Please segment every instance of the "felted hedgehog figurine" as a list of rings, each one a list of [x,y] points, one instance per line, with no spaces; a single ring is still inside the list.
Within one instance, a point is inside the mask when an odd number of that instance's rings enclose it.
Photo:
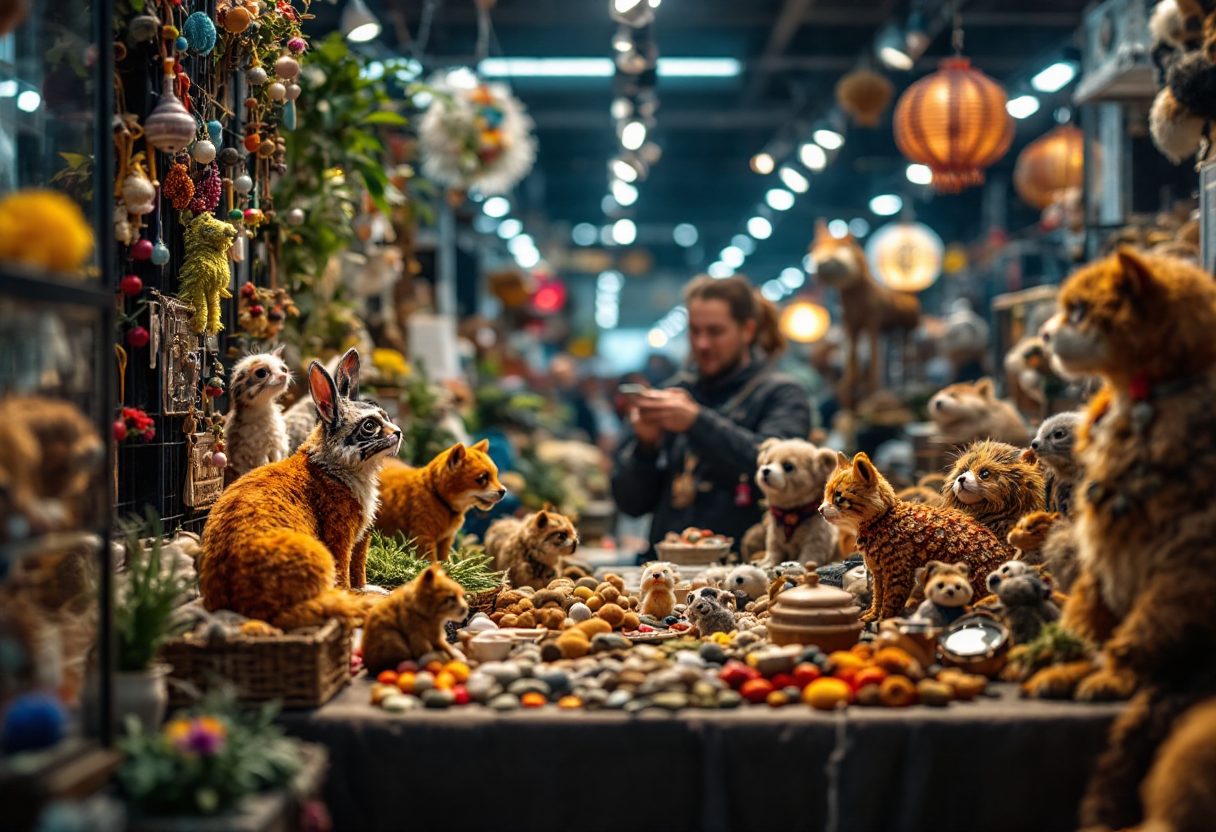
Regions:
[[[221,321],[220,299],[233,297],[227,288],[231,278],[229,261],[227,255],[237,234],[236,229],[230,224],[216,219],[212,214],[204,212],[193,219],[185,230],[185,254],[179,273],[179,298],[193,307],[191,327],[194,332],[215,335],[223,328]]]
[[[730,602],[725,591],[708,586],[687,595],[686,614],[690,622],[696,627],[702,639],[714,633],[729,633],[737,629],[735,617],[730,607]]]
[[[1032,453],[1013,446],[990,440],[982,440],[971,444],[955,462],[943,491],[943,507],[965,512],[979,523],[987,527],[1003,542],[1018,520],[1025,515],[1045,508],[1045,487],[1043,474]]]
[[[1058,512],[1065,517],[1070,516],[1075,485],[1079,482],[1082,475],[1082,467],[1074,452],[1077,435],[1082,423],[1083,413],[1070,411],[1053,415],[1043,422],[1030,446],[1042,464],[1048,469],[1046,479],[1046,502],[1048,510]]]

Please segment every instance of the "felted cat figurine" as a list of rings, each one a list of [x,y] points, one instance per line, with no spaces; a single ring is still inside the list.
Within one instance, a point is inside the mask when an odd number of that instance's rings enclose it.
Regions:
[[[549,508],[522,519],[504,518],[492,524],[486,532],[485,541],[486,552],[495,559],[497,571],[506,571],[512,587],[530,586],[538,590],[547,587],[552,580],[558,577],[557,568],[560,559],[574,554],[580,541],[572,521]]]
[[[844,454],[838,454],[838,467],[828,482],[820,510],[827,521],[858,535],[857,545],[871,574],[874,596],[873,606],[861,618],[867,622],[892,617],[901,613],[915,585],[915,571],[934,560],[946,563],[967,563],[973,595],[984,595],[984,576],[1005,559],[1005,547],[989,529],[956,510],[900,502],[888,481],[875,468],[865,453],[858,453],[851,462]]]
[[[236,229],[230,224],[216,219],[212,214],[204,212],[195,217],[185,229],[185,253],[178,275],[179,287],[178,298],[194,307],[190,325],[194,332],[215,335],[222,329],[220,299],[233,297],[228,288],[231,278],[230,263],[227,255],[237,234]]]
[[[468,612],[463,588],[448,576],[438,564],[433,564],[412,581],[399,588],[378,603],[368,616],[364,629],[362,648],[364,664],[370,673],[377,674],[382,671],[394,669],[403,661],[420,658],[431,651],[441,651],[454,658],[462,658],[462,654],[447,642],[445,632],[446,621],[463,621]]]
[[[256,353],[240,359],[232,368],[229,393],[230,407],[224,426],[224,441],[228,462],[225,471],[225,482],[230,483],[242,475],[260,466],[287,458],[288,442],[282,411],[277,401],[292,382],[291,374],[282,358],[282,346],[268,353]]]
[[[1124,829],[1142,818],[1139,787],[1173,721],[1188,706],[1215,694],[1216,617],[1211,612],[1216,583],[1216,429],[1216,288],[1211,275],[1186,261],[1119,248],[1116,254],[1079,269],[1060,288],[1057,313],[1044,328],[1044,338],[1068,374],[1100,374],[1106,386],[1090,403],[1076,448],[1085,475],[1077,491],[1072,530],[1082,571],[1071,589],[1060,624],[1104,648],[1101,665],[1047,667],[1026,683],[1030,693],[1091,699],[1134,697],[1113,725],[1110,747],[1099,760],[1081,809],[1081,827]]]
[[[398,451],[402,432],[376,404],[340,398],[335,382],[316,361],[309,370],[310,391],[320,416],[320,423],[302,449],[287,459],[255,469],[225,490],[212,510],[204,530],[198,574],[203,603],[208,610],[228,609],[283,629],[318,624],[333,616],[352,621],[368,609],[368,599],[346,591],[364,586],[368,531],[377,507],[377,474],[385,459]],[[353,349],[346,358],[357,366],[358,356]]]
[[[376,519],[376,526],[387,535],[403,535],[414,540],[419,553],[433,560],[446,560],[456,534],[463,525],[465,514],[474,507],[489,509],[503,498],[507,490],[499,483],[497,467],[487,454],[488,439],[467,448],[459,443],[440,453],[424,468],[411,468],[398,464],[386,467],[381,474],[381,507]]]

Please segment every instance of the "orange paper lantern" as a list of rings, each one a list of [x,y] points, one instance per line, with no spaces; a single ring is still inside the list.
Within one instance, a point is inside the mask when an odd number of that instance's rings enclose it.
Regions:
[[[1073,126],[1061,125],[1027,145],[1018,157],[1013,178],[1015,188],[1023,200],[1033,207],[1041,210],[1061,200],[1068,190],[1082,187],[1084,181],[1085,147],[1083,131]]]
[[[835,88],[836,99],[842,110],[850,116],[859,127],[877,127],[882,114],[890,104],[894,94],[894,88],[891,82],[880,73],[867,69],[861,69],[849,73],[842,77]]]
[[[910,85],[897,103],[894,119],[894,136],[899,149],[910,161],[928,166],[933,174],[932,183],[937,191],[944,193],[958,193],[967,187],[984,183],[984,170],[1000,159],[1009,149],[1014,133],[1013,120],[1006,111],[1007,96],[1001,85],[973,67],[967,58],[953,57],[942,61],[937,72]]]

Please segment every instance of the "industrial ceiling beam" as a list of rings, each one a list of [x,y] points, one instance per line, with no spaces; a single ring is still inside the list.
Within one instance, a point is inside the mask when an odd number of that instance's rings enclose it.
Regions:
[[[783,55],[790,42],[801,27],[809,9],[813,6],[814,0],[785,0],[777,19],[774,24],[759,62],[754,69],[746,94],[747,100],[754,100],[763,92],[769,80],[771,71],[766,64],[767,61]]]
[[[751,109],[662,110],[658,118],[659,129],[666,132],[697,130],[722,131],[739,131],[772,129],[788,121],[794,115],[791,111],[769,107]],[[536,124],[538,130],[595,131],[600,132],[611,128],[611,117],[606,111],[598,110],[532,110],[530,115]]]

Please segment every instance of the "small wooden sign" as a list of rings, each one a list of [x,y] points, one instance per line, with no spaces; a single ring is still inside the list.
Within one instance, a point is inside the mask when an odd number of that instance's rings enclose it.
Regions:
[[[168,415],[184,415],[196,406],[201,381],[202,361],[199,338],[190,328],[191,306],[168,296],[160,295],[157,299],[161,306],[160,342],[163,403],[163,414]]]
[[[223,489],[224,479],[224,469],[211,465],[211,459],[216,450],[217,440],[216,435],[209,433],[193,433],[188,438],[188,470],[183,496],[184,504],[196,510],[209,508],[215,503]]]

